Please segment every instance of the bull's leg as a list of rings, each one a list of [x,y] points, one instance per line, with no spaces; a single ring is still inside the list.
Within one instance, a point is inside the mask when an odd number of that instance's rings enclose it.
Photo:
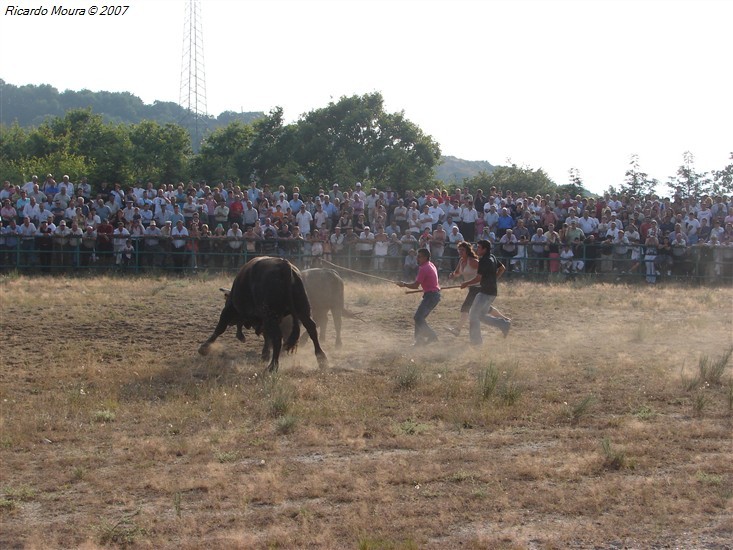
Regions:
[[[282,346],[282,333],[279,326],[279,322],[274,317],[265,322],[264,330],[266,341],[267,343],[268,339],[272,346],[272,357],[267,368],[268,372],[277,372],[279,365],[279,357]]]
[[[328,310],[327,310],[317,316],[314,315],[313,318],[314,321],[319,330],[319,339],[325,341],[328,322]]]
[[[327,367],[327,358],[321,347],[319,342],[317,328],[315,322],[309,317],[305,316],[300,319],[314,344],[315,353],[320,367]]]
[[[342,311],[340,310],[332,310],[333,319],[336,336],[336,348],[342,348],[341,331]]]
[[[264,362],[270,359],[271,342],[266,332],[264,335],[264,340],[263,347],[261,353],[261,360]]]
[[[245,336],[242,329],[242,325],[241,323],[237,323],[237,330],[236,335],[237,339],[241,341],[241,342],[245,342]]]
[[[229,325],[231,319],[237,314],[233,307],[228,303],[221,312],[219,321],[213,333],[205,342],[201,344],[198,350],[201,355],[205,355],[208,353],[210,345],[221,335],[225,332]]]

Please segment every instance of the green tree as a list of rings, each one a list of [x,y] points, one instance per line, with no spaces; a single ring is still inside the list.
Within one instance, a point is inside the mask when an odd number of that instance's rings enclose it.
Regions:
[[[28,133],[16,123],[9,126],[4,125],[0,126],[0,161],[7,161],[20,158],[28,155],[27,147]]]
[[[89,108],[68,111],[64,117],[57,117],[46,122],[40,127],[39,131],[49,130],[60,152],[85,158],[87,162],[94,165],[93,173],[85,174],[68,174],[75,178],[87,175],[92,183],[104,181],[115,182],[125,182],[131,179],[130,162],[130,144],[128,127],[120,124],[104,123],[102,116],[93,114]]]
[[[472,178],[464,178],[464,185],[474,189],[480,188],[486,193],[492,186],[503,192],[509,190],[515,192],[526,191],[529,196],[540,195],[556,192],[557,186],[542,169],[535,170],[529,167],[521,167],[513,164],[509,166],[497,166],[492,173],[481,172]]]
[[[580,195],[588,195],[589,193],[587,189],[585,189],[583,180],[579,170],[574,167],[569,170],[569,182],[566,184],[558,186],[557,191],[559,193],[565,194],[566,193],[573,197]]]
[[[252,126],[236,121],[224,127],[213,131],[203,142],[199,153],[194,160],[193,172],[197,176],[210,181],[221,181],[229,179],[248,182],[251,175],[251,167],[248,155],[248,149],[253,136]]]
[[[249,176],[262,184],[279,185],[291,185],[299,179],[300,168],[293,158],[295,147],[295,127],[283,125],[283,111],[281,107],[276,107],[266,116],[253,122],[252,127],[253,132],[246,155]]]
[[[639,156],[633,153],[630,160],[630,165],[625,174],[625,178],[624,182],[620,187],[620,191],[626,195],[640,197],[653,193],[658,182],[658,180],[649,177],[647,173],[643,172],[640,167]]]
[[[26,182],[33,174],[42,176],[47,173],[60,174],[68,174],[75,179],[79,176],[91,173],[96,167],[95,161],[70,150],[66,141],[63,137],[55,136],[49,126],[28,130],[24,130],[16,124],[8,128],[3,126],[0,130],[0,178],[16,182]]]
[[[713,178],[713,192],[717,194],[729,194],[733,193],[733,162],[731,162],[721,170],[715,171]],[[729,160],[733,161],[733,153],[731,151],[729,158]]]
[[[699,197],[712,191],[712,180],[707,173],[698,173],[695,168],[694,159],[694,155],[688,151],[683,154],[683,163],[677,170],[676,175],[669,178],[667,185],[674,193],[679,193],[683,198],[694,197]]]
[[[419,127],[405,118],[404,113],[385,113],[382,94],[373,93],[360,96],[342,97],[337,103],[331,102],[327,107],[309,112],[297,122],[293,142],[296,147],[294,158],[306,180],[316,185],[324,186],[339,182],[369,181],[391,186],[398,191],[422,186],[433,177],[433,168],[440,158],[440,146],[429,136],[425,135]]]
[[[161,125],[153,121],[144,121],[130,127],[129,134],[131,146],[130,154],[131,174],[135,179],[165,183],[189,179],[188,166],[192,153],[190,136],[183,127],[170,123]]]

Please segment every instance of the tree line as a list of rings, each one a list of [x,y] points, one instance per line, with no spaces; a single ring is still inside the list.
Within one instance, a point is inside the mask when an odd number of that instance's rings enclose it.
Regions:
[[[194,154],[188,132],[181,125],[147,120],[132,124],[114,123],[93,112],[91,108],[69,110],[64,116],[48,118],[35,128],[24,128],[16,123],[9,127],[3,126],[0,147],[0,178],[26,182],[30,175],[50,172],[68,174],[74,178],[85,176],[92,182],[126,183],[134,181],[173,182],[193,180],[220,181],[232,180],[247,184],[252,181],[274,185],[297,185],[306,191],[334,183],[373,182],[390,185],[398,191],[421,187],[433,181],[434,169],[441,157],[439,144],[401,113],[386,112],[381,94],[373,93],[360,96],[345,97],[324,107],[307,113],[294,123],[285,124],[281,107],[249,123],[236,120],[210,132],[203,141],[198,152]]]
[[[298,186],[307,194],[336,183],[353,184],[356,180],[401,192],[440,185],[524,191],[531,195],[553,193],[588,194],[579,170],[570,168],[567,184],[558,185],[541,169],[515,165],[499,166],[448,182],[436,180],[436,169],[442,161],[440,145],[401,113],[386,112],[380,92],[346,97],[303,115],[296,122],[285,124],[280,106],[265,114],[251,113],[247,120],[223,112],[216,120],[220,127],[207,126],[205,139],[193,149],[189,127],[176,122],[163,122],[176,110],[157,101],[151,107],[169,114],[144,113],[142,101],[131,94],[67,91],[60,94],[50,85],[15,87],[0,80],[3,106],[14,103],[15,123],[0,126],[0,178],[14,182],[27,181],[32,174],[69,174],[74,180],[84,176],[94,183],[148,181],[159,183],[198,180],[213,182],[232,180],[246,185],[251,181],[273,185]],[[733,192],[733,152],[729,165],[705,174],[695,170],[693,153],[685,153],[682,163],[664,185],[670,191],[684,196]],[[642,170],[638,156],[633,154],[621,185],[607,191],[642,196],[664,186]],[[22,122],[32,115],[18,106],[21,91],[31,92],[35,102],[47,101],[49,113],[62,108],[61,97],[76,107],[27,128]],[[115,96],[116,120],[110,116],[106,96]],[[138,122],[119,122],[155,114],[159,120],[141,118]],[[105,116],[96,112],[97,107],[107,109]]]

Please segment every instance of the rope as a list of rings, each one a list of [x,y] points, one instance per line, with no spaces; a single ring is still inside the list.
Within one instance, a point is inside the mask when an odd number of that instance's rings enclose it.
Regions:
[[[390,283],[395,284],[399,284],[399,282],[358,271],[338,265],[326,260],[322,259],[321,260],[322,263],[330,265],[338,269],[353,273],[367,277],[373,278],[381,281]],[[441,290],[447,290],[461,288],[460,284],[452,286],[442,287]],[[416,290],[411,290],[405,291],[406,294],[419,293],[424,291],[423,290]]]
[[[443,290],[447,290],[461,288],[461,286],[460,285],[456,285],[454,286],[449,286],[441,287],[441,291]],[[407,294],[423,292],[423,290],[409,290],[405,292]]]
[[[330,265],[338,269],[353,273],[367,277],[373,278],[381,281],[396,284],[399,282],[393,280],[380,277],[372,275],[351,269],[338,265],[326,260],[321,259],[322,263]]]

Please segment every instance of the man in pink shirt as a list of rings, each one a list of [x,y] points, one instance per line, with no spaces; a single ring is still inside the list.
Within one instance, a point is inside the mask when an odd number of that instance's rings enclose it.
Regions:
[[[429,250],[425,248],[421,248],[417,252],[418,273],[414,282],[408,283],[401,281],[396,284],[401,287],[415,289],[422,287],[423,293],[423,298],[414,316],[415,326],[415,345],[436,342],[438,339],[434,330],[428,325],[426,318],[439,302],[441,297],[437,268],[430,260],[430,254]]]

